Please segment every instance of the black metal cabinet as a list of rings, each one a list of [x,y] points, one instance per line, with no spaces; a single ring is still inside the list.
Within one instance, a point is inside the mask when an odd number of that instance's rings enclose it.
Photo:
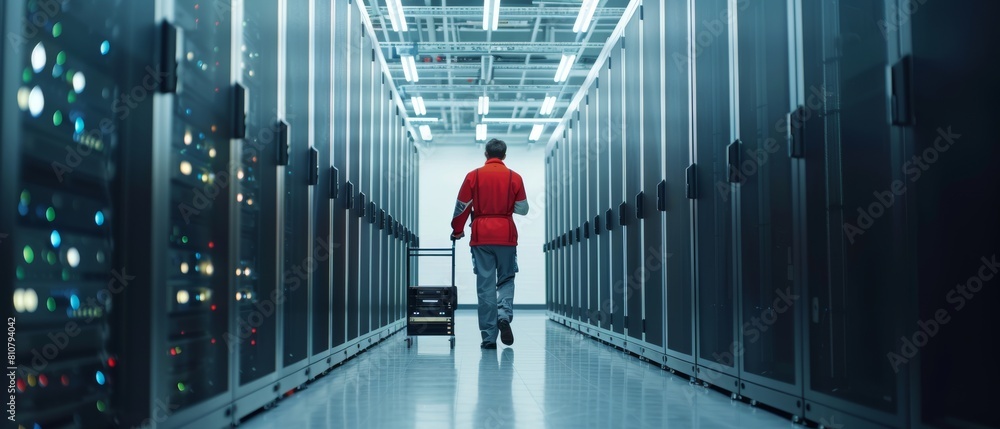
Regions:
[[[730,28],[723,25],[722,31],[711,43],[701,47],[700,55],[694,58],[696,70],[696,85],[693,89],[696,100],[695,145],[694,154],[696,166],[698,197],[695,201],[694,233],[695,264],[697,276],[696,297],[697,307],[695,353],[698,365],[698,378],[733,392],[739,392],[737,358],[739,351],[736,299],[733,274],[736,267],[734,251],[734,208],[737,201],[734,194],[735,184],[729,182],[729,154],[726,149],[735,138],[734,116],[731,95],[734,87],[730,70]],[[730,10],[727,0],[707,0],[696,3],[695,12],[696,22],[710,22]],[[676,186],[667,186],[667,192],[680,192]]]
[[[805,168],[804,181],[806,218],[803,226],[808,237],[806,289],[800,305],[807,310],[802,320],[806,330],[805,397],[815,411],[806,415],[811,419],[839,416],[844,422],[859,418],[893,427],[902,427],[905,398],[901,398],[904,376],[895,374],[885,357],[902,334],[900,323],[905,307],[898,302],[904,295],[901,262],[905,256],[899,213],[892,213],[856,237],[850,228],[857,227],[855,207],[869,207],[873,189],[889,188],[898,173],[898,142],[894,142],[887,116],[889,100],[884,74],[889,65],[890,46],[878,28],[869,24],[885,18],[884,2],[828,1],[803,6],[805,54],[804,82],[810,90],[803,115]]]
[[[348,164],[347,175],[350,184],[348,188],[350,204],[347,220],[349,232],[345,246],[356,251],[347,251],[346,262],[348,274],[346,286],[347,294],[347,329],[346,340],[349,342],[359,337],[360,309],[360,289],[361,267],[361,218],[364,205],[360,203],[361,191],[359,185],[363,171],[361,170],[363,141],[362,113],[365,108],[367,92],[363,90],[366,77],[370,78],[370,50],[366,51],[362,42],[366,36],[362,27],[355,17],[356,12],[351,7],[346,25],[348,36],[348,63],[349,87],[347,99],[349,110],[347,119],[349,136],[347,154]]]
[[[611,217],[610,222],[612,226],[609,236],[611,241],[612,274],[611,291],[613,315],[611,325],[613,331],[618,334],[624,334],[626,307],[626,275],[624,261],[625,250],[624,245],[624,227],[620,221],[622,217],[621,206],[625,200],[624,175],[626,171],[624,134],[625,126],[624,120],[625,116],[625,81],[623,51],[624,43],[620,38],[616,47],[612,48],[609,58],[610,124],[609,128],[611,148],[610,153]]]
[[[315,240],[310,256],[314,258],[316,268],[312,273],[312,288],[310,293],[312,342],[310,363],[325,362],[331,348],[331,335],[333,311],[333,275],[331,233],[333,224],[331,191],[332,159],[332,147],[334,143],[332,131],[332,32],[333,7],[329,2],[315,1],[313,37],[313,88],[311,92],[314,99],[311,114],[311,122],[314,137],[312,146],[317,152],[316,164],[308,167],[317,169],[316,183],[312,185],[312,215]]]
[[[612,250],[612,233],[609,227],[611,219],[608,214],[614,200],[612,189],[613,177],[612,162],[614,155],[612,150],[613,130],[610,113],[612,102],[610,70],[610,62],[606,61],[601,67],[595,85],[597,89],[595,103],[597,107],[598,135],[597,139],[598,169],[597,210],[594,228],[599,234],[597,241],[599,248],[600,277],[598,281],[600,302],[598,326],[606,330],[610,330],[614,311],[614,303],[612,298],[613,270],[614,254]]]
[[[678,92],[667,93],[672,97],[665,97],[661,69],[662,56],[661,33],[666,29],[661,23],[660,9],[665,6],[658,2],[643,3],[640,18],[640,38],[634,41],[641,55],[640,61],[641,77],[641,135],[639,144],[641,148],[641,159],[636,161],[641,172],[641,215],[643,250],[641,256],[645,282],[644,289],[645,341],[660,349],[670,337],[664,338],[665,329],[673,330],[683,324],[690,330],[689,318],[684,318],[683,306],[672,306],[672,300],[664,300],[665,291],[680,290],[691,290],[689,285],[667,281],[666,275],[673,273],[666,267],[668,263],[665,238],[674,238],[664,234],[664,221],[682,221],[686,211],[683,206],[665,214],[659,210],[656,188],[662,180],[667,147],[686,145],[686,139],[665,139],[664,128],[674,123],[663,124],[663,102],[676,99],[675,103],[684,104],[684,97]],[[673,79],[683,79],[672,72],[665,75]],[[677,264],[678,274],[687,269]],[[684,128],[680,127],[675,131],[679,134]],[[677,122],[682,122],[683,117],[677,117]]]
[[[644,90],[641,75],[642,60],[640,21],[640,14],[634,14],[626,26],[623,37],[624,119],[623,139],[624,151],[624,191],[625,213],[619,215],[627,219],[627,223],[624,227],[625,244],[624,248],[625,266],[623,284],[626,313],[627,334],[633,339],[642,340],[644,335],[644,313],[643,302],[645,294],[643,268],[642,225],[640,221],[641,209],[637,205],[642,188],[641,168],[636,168],[642,161],[642,146],[641,121],[643,110],[640,95]]]
[[[350,50],[352,29],[349,19],[353,10],[350,5],[337,4],[333,6],[332,47],[333,64],[332,69],[332,122],[331,153],[336,176],[332,179],[336,188],[332,216],[332,301],[332,346],[335,350],[347,342],[349,307],[348,298],[350,266],[348,262],[349,225],[352,220],[350,213],[353,194],[347,187],[347,182],[352,180],[349,171],[352,164],[349,160],[349,149],[352,109],[345,106],[352,106],[353,89],[351,85],[353,56]]]
[[[312,170],[309,150],[312,142],[313,115],[310,111],[311,79],[309,41],[312,28],[309,13],[287,13],[285,25],[285,50],[284,79],[285,96],[284,119],[288,124],[288,164],[278,171],[282,174],[278,184],[282,194],[279,205],[282,209],[280,242],[282,247],[280,285],[284,299],[281,318],[282,336],[282,375],[287,377],[296,373],[307,365],[310,352],[311,306],[310,294],[313,268],[310,264],[310,252],[317,244],[311,227],[310,204],[311,190],[309,181]],[[289,0],[285,8],[290,11],[310,11],[312,0]],[[304,382],[304,377],[296,375],[285,384],[294,387]]]
[[[598,237],[593,228],[593,219],[599,209],[598,202],[599,197],[598,186],[599,181],[598,164],[601,158],[601,154],[598,149],[598,109],[597,90],[592,86],[585,97],[586,145],[586,196],[587,206],[580,212],[585,216],[582,222],[584,230],[582,234],[587,243],[589,272],[587,286],[588,302],[586,314],[583,320],[594,326],[599,325],[600,303],[599,291],[601,278],[600,274],[602,269],[599,258],[600,252]]]
[[[739,128],[740,150],[750,162],[742,165],[739,191],[739,303],[742,332],[741,378],[747,382],[742,395],[757,399],[797,416],[802,416],[800,345],[797,316],[804,306],[794,279],[793,240],[792,162],[790,158],[788,116],[795,108],[792,104],[796,76],[789,73],[795,59],[791,55],[796,37],[788,31],[796,13],[789,5],[763,1],[750,1],[737,11],[738,28],[737,47],[739,54]]]
[[[672,59],[685,58],[688,51],[688,17],[691,12],[688,2],[681,0],[666,0],[659,9],[661,28],[664,34],[665,85],[662,90],[665,98],[662,130],[666,144],[663,150],[664,175],[663,188],[656,191],[657,204],[665,211],[664,248],[661,261],[666,268],[665,302],[664,306],[667,364],[682,371],[691,371],[694,360],[694,329],[695,323],[693,262],[692,243],[692,208],[694,203],[687,195],[687,170],[692,162],[692,120],[695,114],[691,108],[695,88],[688,83],[692,72],[690,62],[677,62]],[[712,198],[716,191],[714,181],[705,179],[697,184],[697,198]],[[704,172],[711,172],[713,162],[704,164]],[[698,171],[699,179],[706,173]],[[681,359],[679,363],[671,359]]]

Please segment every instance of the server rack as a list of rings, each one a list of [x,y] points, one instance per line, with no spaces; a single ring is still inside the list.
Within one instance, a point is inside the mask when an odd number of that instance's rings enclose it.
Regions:
[[[330,368],[332,364],[331,351],[333,346],[331,340],[335,310],[333,297],[335,280],[333,257],[334,205],[332,159],[333,98],[332,41],[332,24],[334,9],[329,2],[314,2],[314,9],[310,15],[314,18],[311,48],[314,57],[311,96],[311,113],[314,120],[310,122],[314,132],[315,165],[311,159],[309,168],[314,168],[315,175],[309,178],[314,189],[311,210],[316,241],[311,255],[315,264],[311,293],[312,318],[310,323],[312,331],[312,347],[310,355],[310,375],[314,376]]]
[[[609,82],[611,106],[610,113],[611,150],[610,154],[611,162],[611,215],[608,220],[612,226],[609,230],[612,243],[612,275],[611,292],[613,313],[611,327],[616,334],[625,334],[626,301],[625,300],[627,287],[624,260],[625,249],[624,245],[625,221],[625,204],[624,179],[626,158],[624,140],[625,121],[624,112],[625,83],[624,64],[624,41],[620,39],[614,42],[618,46],[612,48],[609,58]]]
[[[349,161],[352,121],[351,109],[337,106],[352,106],[353,95],[351,81],[353,57],[350,57],[351,35],[349,19],[353,10],[347,5],[333,5],[332,50],[333,62],[332,95],[333,105],[331,149],[334,169],[332,173],[333,189],[331,193],[335,198],[332,215],[333,273],[333,305],[331,310],[333,314],[332,341],[334,363],[341,361],[346,355],[344,348],[347,341],[349,306],[348,293],[351,269],[349,264],[347,251],[350,235],[349,222],[353,199],[353,191],[350,186]]]
[[[598,172],[597,168],[600,155],[598,151],[597,104],[596,89],[591,89],[585,98],[586,126],[586,155],[587,165],[586,170],[587,186],[586,191],[587,205],[585,209],[581,211],[585,216],[583,223],[583,236],[587,243],[589,273],[588,280],[588,306],[583,321],[591,325],[599,325],[600,300],[599,291],[601,266],[600,266],[598,237],[593,228],[595,215],[598,211]]]
[[[672,335],[665,336],[684,320],[681,306],[671,307],[670,291],[678,289],[685,290],[680,282],[667,281],[667,275],[672,274],[666,264],[674,261],[666,258],[666,244],[664,239],[672,237],[664,231],[664,222],[683,215],[683,207],[664,217],[657,189],[663,180],[662,167],[669,158],[662,152],[666,146],[666,140],[661,128],[666,126],[661,119],[665,92],[678,95],[670,99],[680,98],[680,92],[665,91],[660,68],[662,53],[660,42],[660,33],[664,26],[660,24],[660,3],[644,4],[640,13],[639,26],[638,50],[641,56],[639,74],[643,88],[640,95],[642,114],[640,118],[640,186],[642,190],[637,198],[638,206],[636,210],[643,226],[641,239],[643,252],[641,261],[645,282],[644,293],[645,335],[644,339],[651,347],[645,347],[647,356],[662,364],[667,340],[676,341]],[[683,267],[675,267],[680,274],[685,271]],[[670,311],[660,311],[668,307]]]
[[[639,346],[635,343],[644,341],[644,307],[645,291],[643,269],[642,225],[640,221],[644,210],[641,206],[641,169],[633,168],[625,168],[623,172],[624,180],[624,201],[620,209],[619,216],[624,227],[624,279],[619,279],[623,282],[624,292],[626,333],[630,338],[628,345],[634,345],[629,349],[639,353]],[[640,120],[644,113],[642,107],[640,95],[643,91],[643,82],[639,79],[642,63],[640,20],[640,14],[631,16],[623,34],[622,62],[624,79],[624,116],[623,142],[625,159],[633,163],[641,163],[642,138]]]
[[[753,154],[756,173],[747,171],[740,182],[738,244],[740,251],[738,297],[743,336],[741,340],[741,390],[743,395],[766,403],[798,417],[803,416],[799,325],[795,322],[803,305],[795,300],[800,287],[795,281],[793,237],[792,151],[789,147],[788,128],[779,126],[795,108],[793,104],[798,85],[797,75],[791,72],[798,60],[790,53],[796,50],[795,39],[788,30],[798,13],[793,4],[751,2],[738,13],[737,47],[739,54],[739,135],[741,152]],[[767,162],[760,162],[764,153],[769,153]]]
[[[288,131],[284,116],[278,110],[282,85],[280,70],[282,66],[276,60],[284,49],[278,42],[282,12],[279,5],[272,2],[247,0],[242,9],[232,9],[242,15],[243,26],[237,26],[240,42],[239,61],[246,66],[239,70],[239,80],[246,88],[246,137],[240,146],[237,167],[237,193],[232,199],[240,204],[238,219],[240,232],[236,267],[242,269],[235,279],[235,297],[235,323],[241,332],[232,346],[235,353],[233,407],[230,418],[235,421],[278,398],[280,330],[279,317],[278,285],[281,280],[278,262],[281,254],[276,245],[279,235],[279,196],[283,191],[279,184],[280,170],[279,147],[284,150]]]
[[[80,2],[36,2],[14,1],[0,5],[0,26],[5,36],[0,84],[2,132],[0,139],[0,197],[9,204],[0,214],[0,265],[3,275],[0,290],[6,297],[0,305],[6,316],[16,368],[12,382],[16,393],[13,420],[22,426],[71,424],[80,419],[108,425],[118,407],[118,385],[125,375],[114,352],[109,323],[121,315],[115,303],[127,285],[140,282],[123,267],[122,239],[125,225],[119,216],[123,201],[116,192],[121,185],[122,145],[129,130],[123,126],[112,95],[127,93],[142,71],[127,60],[135,50],[130,37],[138,29],[127,24],[89,25],[88,21],[100,15],[100,21],[153,11],[145,6],[111,9],[110,2],[98,2],[90,12],[72,13]]]
[[[991,40],[997,38],[997,29],[991,25],[989,14],[997,12],[996,4],[987,4],[975,9],[935,5],[922,10],[917,17],[905,4],[898,4],[898,16],[910,16],[909,27],[904,22],[897,33],[901,39],[899,57],[892,57],[893,93],[905,99],[907,90],[912,91],[912,126],[906,127],[904,160],[919,155],[928,161],[947,144],[951,144],[918,182],[912,181],[915,174],[911,169],[906,178],[915,188],[913,212],[918,213],[917,225],[909,237],[918,237],[919,250],[912,261],[919,268],[913,278],[917,279],[918,313],[904,323],[905,333],[913,342],[917,320],[926,321],[937,315],[944,306],[954,318],[909,364],[920,385],[911,405],[914,421],[925,427],[1000,426],[1000,420],[994,411],[992,387],[1000,380],[1000,370],[992,361],[991,332],[977,327],[997,325],[994,308],[986,303],[997,303],[997,246],[1000,236],[995,220],[999,211],[997,170],[988,161],[997,159],[997,146],[991,143],[991,118],[997,109],[980,94],[997,94],[998,84],[990,75],[992,50],[977,49],[963,54],[960,49],[976,40]],[[952,376],[941,367],[976,368],[974,376]],[[932,227],[937,221],[950,226],[947,230]],[[972,299],[959,292],[959,281]],[[949,303],[947,298],[953,287],[956,291]],[[912,66],[908,84],[905,69]],[[938,38],[933,37],[937,31],[947,31]]]
[[[353,22],[349,17],[348,31],[349,37],[349,83],[350,87],[347,106],[350,106],[349,119],[349,146],[347,152],[349,166],[347,170],[348,183],[346,189],[349,196],[349,208],[348,221],[349,229],[347,246],[358,251],[347,252],[348,285],[360,284],[360,269],[361,239],[360,218],[366,205],[360,185],[361,172],[362,124],[361,117],[365,102],[365,93],[363,89],[364,75],[369,73],[364,73],[370,53],[362,46],[362,40],[366,37],[361,26]],[[360,309],[360,288],[347,287],[347,341],[351,342],[359,337]]]
[[[612,286],[614,282],[614,254],[612,250],[613,212],[611,208],[615,201],[611,184],[613,179],[612,162],[614,158],[612,143],[614,137],[610,111],[612,104],[611,82],[610,78],[611,66],[610,60],[606,60],[607,65],[600,65],[600,73],[595,83],[597,88],[598,124],[598,146],[597,150],[599,154],[598,211],[595,221],[595,230],[599,236],[601,276],[599,280],[600,292],[599,325],[605,332],[610,331],[616,302],[612,298]]]
[[[674,58],[685,58],[688,53],[689,16],[692,5],[684,0],[667,0],[658,10],[663,49],[660,65],[666,77],[663,82],[663,110],[660,116],[663,127],[664,140],[662,172],[664,179],[656,189],[658,209],[665,212],[663,263],[666,271],[664,322],[666,364],[690,375],[694,375],[695,349],[695,334],[694,277],[692,268],[695,259],[692,251],[694,200],[700,198],[710,198],[717,193],[714,178],[705,176],[721,161],[703,163],[699,172],[697,165],[693,169],[695,183],[688,183],[687,170],[694,164],[694,113],[692,107],[694,92],[692,85],[692,63],[676,62]],[[651,9],[646,17],[657,16]],[[694,192],[688,193],[689,185]]]

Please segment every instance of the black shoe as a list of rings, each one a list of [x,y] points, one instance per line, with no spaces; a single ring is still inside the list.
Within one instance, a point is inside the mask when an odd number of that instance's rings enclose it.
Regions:
[[[486,349],[496,349],[498,345],[494,342],[482,342],[481,344],[481,348]]]
[[[513,334],[510,325],[509,321],[505,320],[500,320],[498,324],[499,326],[500,336],[501,340],[505,345],[509,346],[513,344],[514,340]]]

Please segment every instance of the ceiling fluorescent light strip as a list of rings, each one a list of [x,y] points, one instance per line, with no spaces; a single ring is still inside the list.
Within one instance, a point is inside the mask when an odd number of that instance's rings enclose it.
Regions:
[[[429,141],[433,139],[433,137],[429,126],[427,125],[422,125],[418,127],[420,128],[419,129],[422,140],[427,141]]]
[[[485,124],[478,124],[476,128],[476,137],[477,141],[485,141],[487,136],[487,125]]]
[[[499,19],[500,5],[501,0],[493,0],[492,25],[492,30],[498,30]]]
[[[489,113],[489,101],[490,101],[488,96],[480,96],[478,102],[478,114],[485,115]]]
[[[492,9],[492,4],[493,0],[484,0],[483,17],[483,24],[482,26],[483,30],[490,30],[492,21],[491,17]]]
[[[574,54],[569,55],[563,54],[562,58],[556,72],[555,79],[554,77],[555,82],[564,82],[568,77],[576,58],[576,55]]]
[[[584,0],[577,18],[574,24],[573,31],[575,33],[586,31],[589,27],[597,7],[598,0]]]
[[[405,79],[409,82],[419,82],[419,77],[416,70],[414,57],[411,55],[401,56],[401,63],[403,68]]]
[[[539,140],[544,129],[544,125],[542,124],[537,124],[533,126],[533,127],[529,137],[529,141],[537,141]]]
[[[551,114],[556,100],[556,96],[546,96],[543,102],[541,107],[540,114],[547,115]]]

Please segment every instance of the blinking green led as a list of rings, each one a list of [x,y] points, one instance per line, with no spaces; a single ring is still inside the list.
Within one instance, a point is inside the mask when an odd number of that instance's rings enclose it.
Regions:
[[[53,123],[55,126],[59,126],[62,124],[63,120],[63,116],[61,112],[61,111],[58,110],[53,113]]]
[[[68,281],[70,278],[70,274],[68,270],[64,269],[62,272],[61,277],[63,281]]]
[[[103,412],[106,410],[106,406],[103,401],[98,400],[96,404],[97,409],[101,412]]]
[[[56,309],[56,302],[54,298],[53,297],[49,297],[46,301],[46,307],[50,312],[54,312]]]
[[[31,197],[29,191],[25,189],[21,192],[20,196],[20,200],[24,205],[30,204]]]
[[[186,387],[183,382],[179,382],[177,385],[178,390],[182,392],[186,389]]]
[[[29,68],[25,68],[25,69],[22,74],[22,79],[24,83],[28,83],[31,82],[32,78],[32,70]]]
[[[51,265],[55,265],[58,260],[58,259],[55,253],[50,251],[46,253],[46,258],[47,262]]]
[[[76,96],[75,92],[71,90],[68,94],[67,97],[68,104],[69,103],[74,103],[76,100]]]
[[[53,207],[49,207],[45,212],[46,218],[49,222],[53,222],[55,220],[56,216],[55,210]]]
[[[29,246],[25,246],[23,249],[23,257],[26,263],[30,264],[33,263],[34,259],[34,253],[33,249]]]
[[[19,266],[16,269],[16,276],[18,280],[24,280],[25,276],[25,272],[23,267]]]
[[[189,240],[187,236],[182,236],[181,240],[184,244],[188,243]]]
[[[62,27],[61,23],[58,22],[53,25],[52,32],[53,37],[58,38],[62,33]]]
[[[66,52],[64,51],[60,51],[57,55],[56,60],[57,65],[61,65],[65,64],[66,60]]]

